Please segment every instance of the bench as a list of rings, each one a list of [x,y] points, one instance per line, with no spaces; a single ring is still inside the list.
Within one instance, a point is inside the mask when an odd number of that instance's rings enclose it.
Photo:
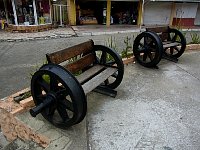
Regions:
[[[163,58],[176,62],[177,62],[179,57],[184,53],[186,46],[186,40],[184,36],[179,30],[171,28],[168,26],[163,26],[161,27],[152,27],[146,28],[146,31],[137,36],[134,42],[133,50],[136,60],[142,65],[146,67],[153,67],[157,65],[160,61],[162,57]]]
[[[91,40],[50,54],[46,54],[48,64],[42,66],[33,76],[31,82],[31,93],[33,97],[36,107],[30,110],[30,114],[34,117],[38,114],[41,113],[45,119],[54,125],[60,128],[64,128],[69,127],[82,121],[86,115],[87,107],[86,95],[93,90],[110,96],[115,97],[117,93],[114,89],[118,87],[122,80],[124,72],[124,66],[121,57],[112,49],[108,47],[101,45],[94,45],[94,42]]]

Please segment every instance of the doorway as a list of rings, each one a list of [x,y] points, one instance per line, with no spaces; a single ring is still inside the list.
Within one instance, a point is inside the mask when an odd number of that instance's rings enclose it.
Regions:
[[[58,25],[62,27],[63,27],[63,26],[68,24],[67,7],[67,5],[61,4],[53,4],[53,23]]]

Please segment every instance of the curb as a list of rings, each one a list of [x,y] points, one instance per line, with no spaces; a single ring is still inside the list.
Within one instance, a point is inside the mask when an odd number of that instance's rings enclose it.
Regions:
[[[187,45],[186,46],[186,50],[200,50],[200,44],[189,44]]]
[[[56,39],[65,38],[76,37],[76,35],[68,34],[70,35],[66,35],[62,34],[64,35],[51,35],[43,37],[29,37],[25,38],[13,39],[0,39],[0,42],[23,42],[32,41],[43,40]]]

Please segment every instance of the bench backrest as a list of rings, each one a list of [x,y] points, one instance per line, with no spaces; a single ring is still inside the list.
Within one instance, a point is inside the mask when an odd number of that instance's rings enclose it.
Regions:
[[[81,70],[82,70],[87,67],[94,63],[96,59],[95,54],[93,50],[94,42],[91,40],[86,42],[67,48],[50,54],[46,54],[46,56],[48,63],[60,64],[72,73],[76,73]]]
[[[154,27],[146,28],[146,31],[152,31],[158,34],[162,41],[166,41],[168,39],[169,33],[169,27],[168,26],[165,26],[161,27]]]

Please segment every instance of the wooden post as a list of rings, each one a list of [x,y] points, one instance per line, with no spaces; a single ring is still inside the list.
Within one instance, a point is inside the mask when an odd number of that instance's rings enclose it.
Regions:
[[[76,7],[75,0],[67,0],[67,6],[68,6],[67,10],[68,14],[69,22],[70,25],[76,25]]]
[[[111,0],[107,0],[107,4],[106,17],[106,26],[109,27],[110,27],[111,20],[110,22],[111,18]]]
[[[137,25],[140,26],[142,25],[143,13],[143,0],[141,0],[139,1],[138,12],[138,16]]]
[[[172,2],[171,10],[170,21],[169,25],[172,26],[173,22],[173,19],[175,15],[175,8],[176,10],[175,2]]]

